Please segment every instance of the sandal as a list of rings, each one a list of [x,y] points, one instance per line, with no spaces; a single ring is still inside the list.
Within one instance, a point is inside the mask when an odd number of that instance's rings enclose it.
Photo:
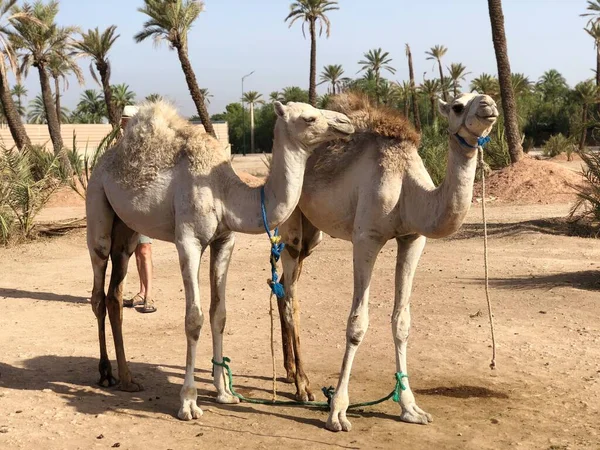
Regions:
[[[141,305],[145,303],[145,299],[138,293],[133,298],[124,300],[123,302],[123,306],[126,307],[130,308],[136,306]]]
[[[137,311],[141,313],[152,313],[157,311],[157,309],[154,305],[154,301],[152,300],[145,299],[144,303],[142,304],[140,308],[136,308]]]

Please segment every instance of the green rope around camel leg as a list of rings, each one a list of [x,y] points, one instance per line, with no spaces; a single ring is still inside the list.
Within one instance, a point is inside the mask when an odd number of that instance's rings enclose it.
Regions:
[[[312,407],[329,408],[332,399],[335,392],[333,387],[323,388],[322,391],[327,398],[327,402],[305,401],[284,401],[260,399],[255,399],[247,398],[235,391],[233,385],[233,378],[231,370],[228,364],[232,361],[227,357],[223,357],[223,362],[219,363],[213,359],[211,364],[222,367],[226,370],[228,378],[228,385],[231,393],[241,401],[256,404],[275,405],[298,406],[305,406]],[[351,404],[347,408],[355,408],[371,406],[387,401],[391,398],[395,402],[400,402],[400,392],[407,389],[402,380],[409,377],[401,372],[395,373],[396,384],[393,391],[384,397],[374,401]]]

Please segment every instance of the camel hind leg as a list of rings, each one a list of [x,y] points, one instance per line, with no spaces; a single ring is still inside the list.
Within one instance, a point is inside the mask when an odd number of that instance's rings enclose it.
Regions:
[[[143,387],[138,383],[134,381],[129,370],[125,354],[122,330],[123,310],[123,289],[128,267],[129,260],[134,251],[137,244],[138,234],[129,228],[117,217],[115,217],[112,232],[112,241],[110,254],[112,263],[112,269],[108,292],[106,298],[106,305],[110,321],[115,346],[120,382],[120,389],[129,392],[135,392],[143,390]]]
[[[106,344],[105,322],[106,314],[105,276],[112,242],[112,228],[115,215],[99,183],[92,182],[88,189],[86,203],[87,229],[87,243],[93,270],[93,286],[91,298],[92,309],[97,319],[100,354],[99,366],[100,378],[98,383],[102,386],[110,387],[116,385],[117,381],[112,374],[112,368],[108,356]]]

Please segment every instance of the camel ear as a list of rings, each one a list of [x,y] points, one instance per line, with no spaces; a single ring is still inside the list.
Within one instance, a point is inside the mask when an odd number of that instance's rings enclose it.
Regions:
[[[450,113],[450,107],[451,103],[449,101],[448,103],[443,101],[442,99],[438,99],[438,109],[441,115],[442,115],[447,118],[449,118],[448,117]]]
[[[285,105],[278,101],[277,101],[275,102],[274,103],[274,110],[278,117],[285,119],[287,119],[287,109]]]

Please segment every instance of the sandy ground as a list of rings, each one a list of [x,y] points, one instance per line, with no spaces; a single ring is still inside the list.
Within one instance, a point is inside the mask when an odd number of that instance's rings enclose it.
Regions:
[[[600,242],[533,231],[521,222],[537,218],[565,216],[569,205],[491,205],[487,213],[495,231],[490,240],[492,287],[498,342],[498,370],[488,369],[491,351],[484,293],[479,211],[475,205],[461,234],[456,238],[429,242],[416,275],[412,304],[413,322],[409,352],[410,379],[419,405],[434,416],[434,422],[426,427],[398,422],[399,407],[391,401],[348,414],[355,428],[349,433],[331,433],[323,428],[328,413],[322,410],[242,404],[233,406],[216,405],[210,372],[210,336],[208,326],[203,329],[198,354],[197,380],[203,416],[199,421],[181,422],[176,417],[185,356],[184,303],[176,252],[171,244],[157,242],[154,246],[155,283],[159,312],[150,315],[124,310],[125,345],[131,369],[146,389],[137,395],[96,387],[98,354],[96,322],[87,299],[92,284],[84,231],[0,250],[0,449],[85,449],[94,448],[157,449],[228,448],[288,448],[527,449],[600,449],[600,334],[599,281]],[[227,288],[229,312],[225,340],[226,354],[231,357],[238,391],[245,395],[268,398],[271,386],[268,302],[268,240],[263,236],[238,235]],[[344,349],[344,330],[352,293],[351,245],[328,237],[307,261],[301,282],[303,349],[314,391],[335,384]],[[382,397],[393,388],[394,354],[390,325],[396,248],[390,242],[379,255],[371,290],[370,327],[357,356],[351,378],[351,402]],[[55,206],[44,212],[45,219],[76,217],[83,211],[79,205]],[[208,311],[208,266],[205,254],[202,269],[203,308]],[[294,387],[280,382],[281,397],[290,397]],[[129,295],[138,284],[134,269],[128,280]],[[284,375],[278,351],[278,375]],[[108,353],[115,358],[111,340]]]

